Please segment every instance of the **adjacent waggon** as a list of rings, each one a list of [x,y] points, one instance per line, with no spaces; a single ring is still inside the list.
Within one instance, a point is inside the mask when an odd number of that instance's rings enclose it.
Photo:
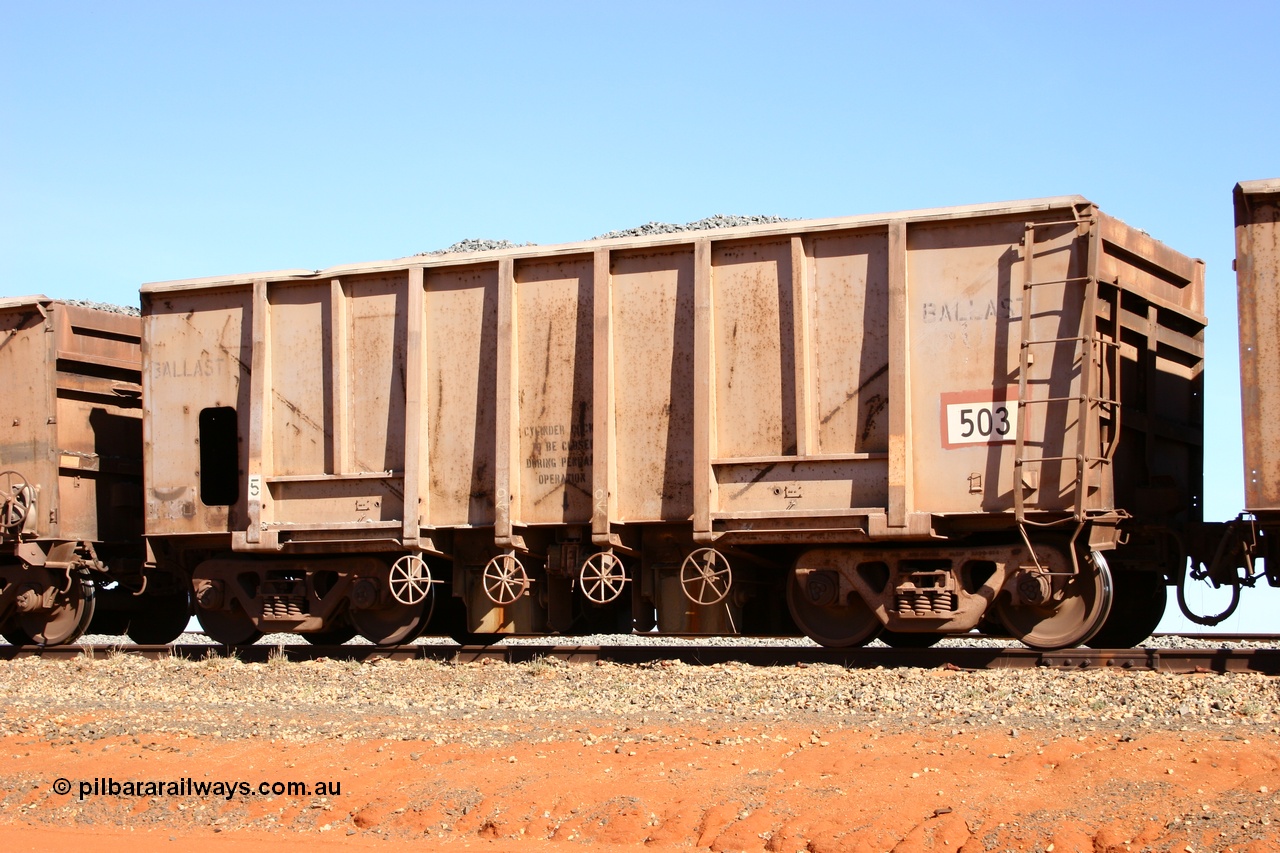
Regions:
[[[231,645],[283,630],[330,643],[358,633],[379,645],[404,642],[425,630],[466,638],[549,632],[802,633],[825,645],[922,645],[979,627],[1012,635],[1033,648],[1133,644],[1155,627],[1190,547],[1178,533],[1201,522],[1204,267],[1075,196],[1021,202],[759,226],[153,284],[142,288],[145,512],[149,567],[159,577],[191,577],[195,613],[211,638]]]
[[[1174,576],[1183,612],[1204,625],[1216,625],[1235,611],[1242,587],[1253,586],[1264,577],[1272,587],[1280,587],[1280,179],[1240,182],[1234,191],[1236,260],[1242,406],[1245,511],[1232,522],[1204,524],[1183,533],[1189,541],[1190,562],[1182,561],[1177,570],[1189,572],[1188,577]],[[1221,613],[1193,614],[1182,594],[1187,578],[1230,590],[1230,597]]]
[[[13,644],[55,645],[76,640],[96,617],[95,630],[128,635],[139,643],[164,643],[176,637],[187,623],[187,579],[178,576],[148,577],[144,564],[142,505],[142,404],[140,339],[142,326],[139,316],[35,296],[0,299],[0,376],[4,377],[4,415],[0,419],[0,626],[0,635]]]

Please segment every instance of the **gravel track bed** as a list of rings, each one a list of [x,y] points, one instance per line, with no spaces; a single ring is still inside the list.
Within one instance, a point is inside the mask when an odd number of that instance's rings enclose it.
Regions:
[[[927,723],[958,727],[1076,725],[1166,729],[1232,727],[1275,733],[1280,699],[1280,679],[1250,674],[1191,676],[1144,672],[1030,670],[961,672],[939,669],[851,670],[832,665],[765,667],[731,664],[692,667],[673,661],[634,665],[613,664],[577,665],[546,658],[517,664],[420,661],[363,663],[323,660],[254,664],[228,658],[150,660],[118,653],[92,660],[15,659],[0,666],[0,736],[45,728],[72,738],[89,739],[124,733],[121,723],[98,723],[127,708],[129,725],[140,731],[165,731],[235,738],[268,734],[306,738],[376,736],[432,739],[441,723],[466,721],[491,736],[495,730],[518,731],[521,726],[597,721],[688,725],[733,719],[900,729]]]
[[[813,641],[803,637],[752,637],[728,636],[684,637],[649,634],[596,634],[580,636],[563,636],[509,637],[499,641],[498,645],[521,646],[567,645],[576,646],[662,646],[683,647],[709,646],[818,647]],[[1159,635],[1148,638],[1139,647],[1161,649],[1280,648],[1280,637],[1263,639],[1227,640],[1194,636],[1172,635]],[[934,648],[1003,648],[1021,646],[1017,641],[973,636],[943,639]],[[282,633],[265,635],[255,643],[270,646],[306,644],[301,635]],[[131,645],[127,637],[110,635],[85,635],[78,641],[82,645]],[[211,642],[203,633],[188,632],[173,641],[177,645],[203,645]],[[415,639],[414,645],[458,645],[451,638],[432,636]],[[356,636],[348,645],[371,645],[367,640]],[[873,648],[885,648],[885,644],[878,640],[868,645]]]

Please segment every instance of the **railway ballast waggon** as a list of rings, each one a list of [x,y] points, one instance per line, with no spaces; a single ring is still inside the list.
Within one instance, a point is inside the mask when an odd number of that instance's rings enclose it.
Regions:
[[[151,284],[143,287],[145,512],[149,562],[159,575],[191,577],[195,614],[213,640],[245,644],[264,632],[293,631],[326,642],[359,634],[380,645],[405,642],[424,630],[466,638],[547,632],[802,633],[827,646],[852,646],[880,636],[893,645],[921,646],[977,628],[1009,634],[1035,648],[1136,643],[1154,628],[1188,549],[1176,532],[1201,523],[1204,266],[1073,196],[1018,202],[745,227]]]
[[[1036,649],[1140,643],[1163,617],[1171,586],[1188,618],[1215,625],[1235,610],[1241,587],[1280,582],[1280,559],[1270,560],[1280,528],[1280,304],[1280,180],[1244,182],[1235,191],[1246,508],[1226,523],[1203,519],[1204,266],[1075,196],[821,220],[764,222],[725,228],[419,256],[381,262],[154,283],[141,288],[142,317],[37,296],[0,300],[0,361],[9,413],[0,422],[0,632],[9,642],[56,646],[91,630],[158,644],[174,639],[193,613],[213,641],[236,646],[279,631],[327,645],[360,635],[379,645],[404,644],[425,631],[477,642],[517,633],[803,634],[826,646],[923,646],[970,631],[1011,636]],[[1222,612],[1194,613],[1184,589],[1197,582],[1230,590]]]

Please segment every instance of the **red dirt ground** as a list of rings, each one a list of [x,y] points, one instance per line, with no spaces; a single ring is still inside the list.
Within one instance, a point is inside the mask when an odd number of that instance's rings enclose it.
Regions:
[[[932,726],[898,733],[848,728],[814,732],[791,723],[754,723],[710,732],[637,724],[620,735],[616,727],[530,728],[517,741],[477,746],[410,741],[320,739],[306,743],[182,736],[109,737],[90,743],[54,743],[25,736],[0,737],[0,762],[12,786],[0,815],[0,852],[74,850],[279,851],[469,849],[489,851],[684,850],[848,853],[958,851],[1169,851],[1280,851],[1280,735],[1213,731],[949,729]],[[294,796],[78,797],[78,784],[96,777],[125,781],[164,780],[341,783],[341,794],[324,799]],[[484,743],[484,729],[463,721],[457,728],[472,743]],[[59,777],[73,781],[70,795],[53,794],[50,786]]]

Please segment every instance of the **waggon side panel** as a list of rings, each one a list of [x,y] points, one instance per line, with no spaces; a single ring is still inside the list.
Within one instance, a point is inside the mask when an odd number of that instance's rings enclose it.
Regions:
[[[515,411],[519,473],[518,505],[513,512],[514,521],[521,524],[588,523],[592,514],[593,354],[594,261],[590,255],[539,261],[527,260],[515,264],[516,357],[519,380]]]
[[[408,315],[408,283],[403,276],[354,278],[350,283],[350,301],[348,310],[349,336],[350,439],[347,469],[334,473],[403,472],[406,467],[406,389],[408,385],[407,323]],[[401,512],[390,510],[391,518],[400,518]]]
[[[912,366],[910,396],[915,502],[923,510],[952,513],[1003,512],[1013,509],[1014,439],[1023,299],[1025,220],[1006,219],[908,226],[907,269],[909,343]],[[1075,455],[1076,409],[1064,402],[1025,407],[1027,459]],[[1084,287],[1063,284],[1035,289],[1031,339],[1044,340],[1077,335]],[[1038,348],[1028,378],[1028,399],[1046,400],[1078,394],[1079,368],[1074,342]],[[1072,224],[1040,230],[1035,247],[1034,278],[1054,282],[1084,275],[1082,242]],[[1045,461],[1026,465],[1037,486],[1028,496],[1029,508],[1057,511],[1071,504],[1076,473],[1074,462]],[[1045,219],[1073,219],[1071,210]]]
[[[1280,509],[1280,433],[1275,425],[1280,424],[1280,318],[1280,290],[1276,285],[1280,280],[1280,180],[1241,182],[1235,189],[1235,227],[1243,422],[1246,508],[1252,512],[1273,513]]]
[[[612,255],[611,276],[613,359],[611,377],[614,396],[617,521],[634,522],[689,518],[693,511],[693,349],[694,337],[693,252],[689,247],[677,250],[617,252]]]
[[[150,535],[227,532],[247,525],[244,476],[250,421],[250,367],[252,363],[252,288],[240,286],[144,296],[144,397],[148,403],[144,417],[144,440],[146,532]],[[233,412],[235,458],[225,457],[221,465],[234,466],[236,499],[226,504],[207,504],[201,499],[200,413],[210,409]]]
[[[272,430],[271,455],[264,472],[269,477],[293,477],[334,472],[333,423],[333,372],[326,358],[329,343],[334,337],[335,316],[330,312],[329,283],[268,285],[269,314],[268,331],[272,353],[268,398]]]
[[[712,250],[715,438],[714,474],[716,519],[769,515],[798,517],[854,510],[884,513],[888,507],[889,361],[888,230],[877,228],[864,231],[795,235],[786,240],[733,241]]]
[[[263,472],[269,503],[263,506],[263,519],[269,526],[391,522],[403,518],[406,433],[407,272],[396,275],[351,276],[314,283],[268,283],[270,358],[270,456]]]
[[[716,447],[719,458],[797,455],[792,284],[790,242],[780,241],[737,241],[712,246],[712,287],[716,413]]]
[[[888,249],[885,234],[877,233],[841,233],[817,235],[806,241],[809,274],[803,283],[809,294],[811,342],[808,355],[813,398],[812,428],[816,429],[817,446],[809,452],[820,454],[885,454],[888,450],[889,343],[888,324]],[[870,505],[884,505],[886,497],[862,502]]]
[[[496,264],[439,268],[427,271],[425,299],[427,443],[429,526],[490,526],[494,519],[498,280]]]

